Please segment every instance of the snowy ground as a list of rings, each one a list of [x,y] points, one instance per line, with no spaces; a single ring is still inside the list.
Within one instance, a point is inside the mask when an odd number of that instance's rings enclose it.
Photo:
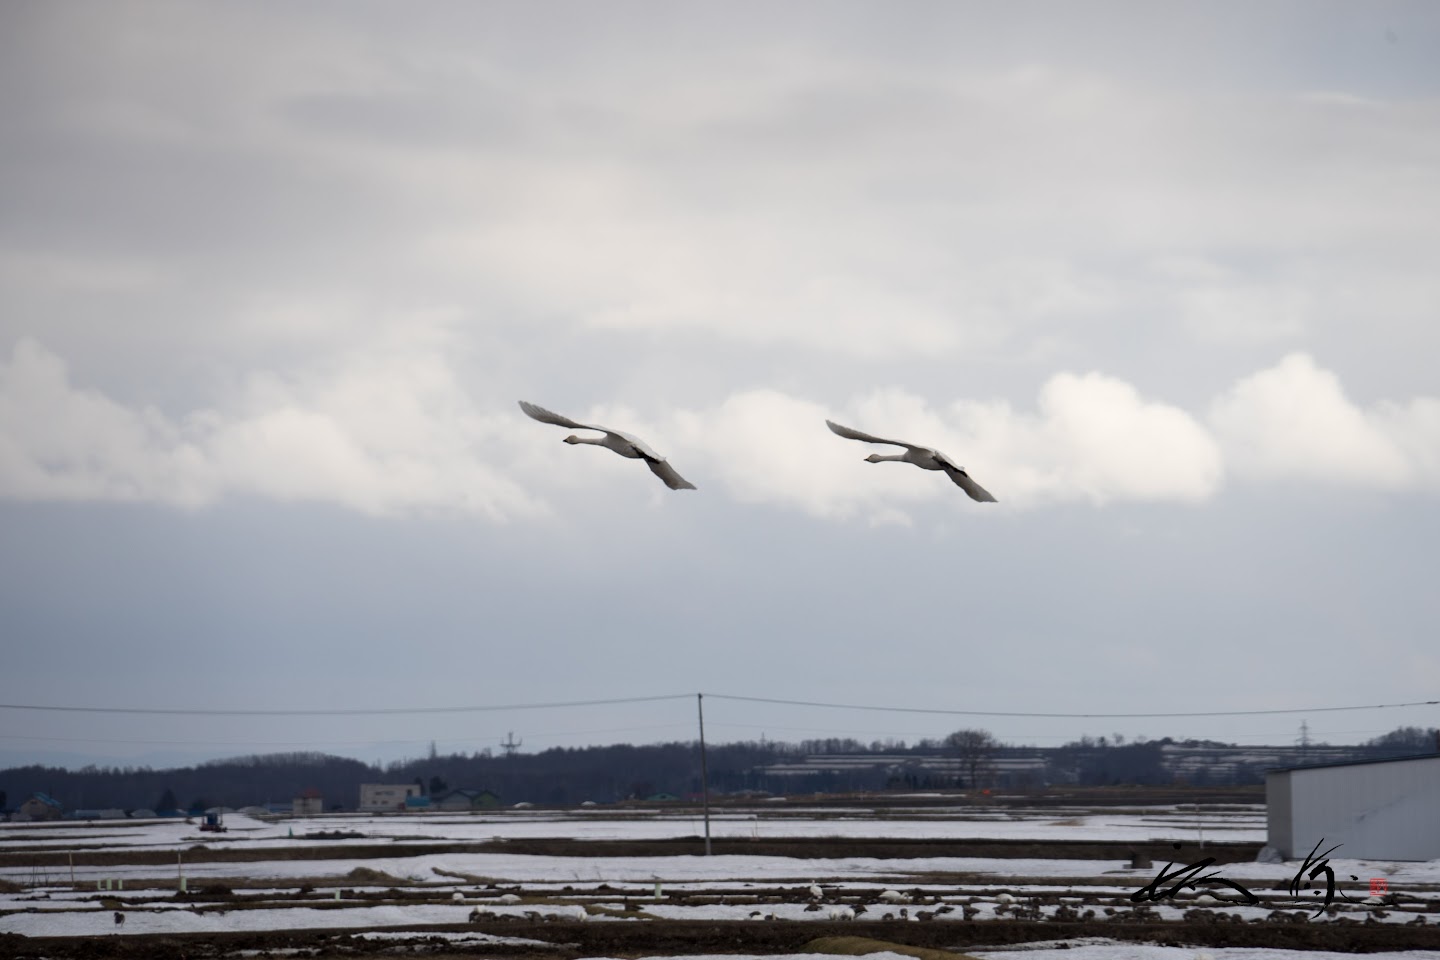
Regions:
[[[620,815],[587,811],[556,813],[525,812],[474,815],[334,816],[267,823],[234,814],[226,814],[227,834],[220,837],[199,833],[197,827],[182,820],[64,822],[53,824],[0,824],[0,852],[19,846],[72,846],[80,841],[119,846],[184,847],[196,842],[222,842],[242,836],[249,842],[285,845],[319,830],[359,833],[361,838],[333,843],[366,843],[380,840],[427,842],[436,840],[469,841],[563,837],[592,840],[661,839],[703,834],[705,821],[692,813],[639,812]],[[1263,809],[1198,815],[1192,809],[1160,809],[1142,814],[1098,814],[1079,808],[1015,809],[1002,812],[965,807],[892,811],[882,818],[865,809],[814,811],[790,807],[742,814],[718,814],[711,817],[712,838],[836,837],[910,839],[1146,840],[1160,838],[1197,843],[1200,839],[1263,842],[1266,833]]]
[[[906,859],[721,856],[585,857],[463,852],[370,858],[345,856],[346,846],[444,841],[569,837],[581,839],[649,839],[697,835],[704,827],[696,817],[658,814],[548,813],[529,811],[478,816],[332,817],[265,822],[227,814],[227,833],[218,837],[181,822],[0,825],[0,851],[105,849],[176,852],[176,862],[76,867],[73,886],[68,867],[0,867],[0,878],[19,889],[0,895],[0,932],[34,936],[99,936],[343,928],[394,934],[426,924],[465,924],[478,907],[490,915],[572,922],[622,922],[640,919],[745,920],[758,911],[784,923],[829,920],[832,907],[862,908],[867,920],[905,912],[937,921],[1006,921],[1024,904],[1050,918],[1058,910],[1130,911],[1138,906],[1130,897],[1164,868],[1130,869],[1124,861],[941,857]],[[788,808],[714,818],[711,834],[718,837],[840,837],[1110,840],[1183,842],[1178,867],[1200,858],[1201,830],[1205,839],[1264,840],[1263,811],[1257,807],[1197,817],[1192,808],[1109,814],[1083,810],[977,811],[965,808],[872,812]],[[1419,912],[1440,896],[1440,862],[1394,863],[1331,858],[1340,916],[1386,923],[1440,922]],[[1308,910],[1322,892],[1305,888],[1298,902],[1288,890],[1300,864],[1229,863],[1215,870],[1266,900],[1262,905],[1197,901],[1195,891],[1150,905],[1157,919],[1178,920],[1197,907],[1260,920],[1276,910]],[[1198,950],[1118,942],[1092,942],[1064,948],[1065,960],[1195,960]],[[1329,960],[1330,954],[1232,948],[1203,950],[1216,960]],[[260,853],[256,861],[186,862],[185,853],[198,845]],[[1402,905],[1364,904],[1370,878],[1382,878]],[[304,835],[320,831],[356,831],[364,840],[314,840]],[[1026,960],[1059,960],[1061,946],[1028,950]],[[322,858],[291,859],[295,848],[323,846]],[[816,880],[824,887],[824,905],[816,910],[807,889]],[[999,947],[972,952],[988,960],[1017,952]],[[1440,960],[1440,952],[1370,955]],[[224,884],[234,892],[206,899],[204,888]],[[454,933],[464,942],[494,942],[493,936]],[[887,887],[905,898],[892,904],[878,897]],[[376,903],[397,888],[406,902]],[[182,874],[191,896],[175,896]]]

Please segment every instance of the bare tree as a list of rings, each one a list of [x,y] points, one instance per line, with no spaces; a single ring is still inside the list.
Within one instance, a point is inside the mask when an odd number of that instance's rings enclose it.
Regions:
[[[999,744],[993,735],[986,730],[964,729],[953,732],[944,739],[944,746],[959,758],[966,773],[966,786],[973,788],[979,785],[982,778],[988,779],[993,773],[993,767],[988,760]]]

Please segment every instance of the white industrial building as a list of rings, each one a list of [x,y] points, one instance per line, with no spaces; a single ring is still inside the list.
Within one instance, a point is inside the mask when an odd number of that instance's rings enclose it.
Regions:
[[[1340,844],[1331,856],[1342,858],[1423,861],[1440,858],[1440,754],[1401,758],[1311,765],[1267,771],[1266,783],[1268,843],[1287,859],[1303,859],[1320,843],[1318,853]]]
[[[402,811],[406,808],[407,798],[419,796],[422,789],[416,783],[407,784],[360,784],[359,812],[371,812]]]

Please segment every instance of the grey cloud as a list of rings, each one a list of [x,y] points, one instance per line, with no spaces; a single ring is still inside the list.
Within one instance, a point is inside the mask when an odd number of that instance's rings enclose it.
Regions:
[[[704,45],[699,52],[653,44],[648,58],[625,58],[619,21],[568,5],[497,18],[444,8],[459,20],[396,17],[376,8],[350,20],[312,11],[278,29],[262,8],[213,19],[170,7],[153,32],[127,21],[99,64],[63,85],[65,15],[26,26],[56,48],[57,61],[22,59],[11,68],[65,106],[56,112],[16,103],[25,151],[6,177],[11,215],[0,238],[16,257],[163,257],[176,296],[220,330],[258,288],[304,301],[339,287],[363,288],[367,297],[498,307],[541,323],[588,323],[607,329],[844,350],[877,357],[1010,353],[1040,339],[1083,365],[1086,339],[1115,331],[1118,317],[1175,327],[1196,339],[1283,339],[1343,322],[1325,308],[1355,287],[1380,287],[1396,254],[1434,246],[1429,216],[1404,197],[1433,194],[1433,128],[1425,105],[1316,98],[1306,90],[1205,94],[1186,86],[1139,89],[1098,59],[985,57],[961,69],[915,28],[922,21],[982,48],[989,33],[1032,35],[1046,52],[1063,36],[1105,46],[1109,33],[1057,10],[1024,30],[1006,19],[929,7],[902,25],[859,6],[838,8],[810,44],[802,32],[756,46],[750,17],[658,18],[650,35]],[[1156,254],[1250,263],[1176,297],[1154,293],[1143,277]],[[205,45],[225,30],[243,39],[277,34],[263,71],[246,53]],[[432,60],[369,42],[377,31],[438,46]],[[555,18],[575,27],[544,50],[536,30]],[[563,61],[553,76],[540,76],[521,50]],[[1140,32],[1148,20],[1131,11],[1120,34]],[[799,30],[799,17],[778,18],[782,32]]]
[[[1211,4],[770,4],[537,3],[87,4],[0,4],[0,630],[24,638],[0,682],[54,699],[270,698],[281,707],[321,697],[313,678],[341,669],[362,701],[570,694],[688,687],[704,653],[716,684],[832,699],[1093,707],[1096,687],[1159,708],[1410,699],[1436,676],[1425,633],[1436,603],[1426,582],[1437,491],[1435,274],[1440,12],[1431,4],[1277,3],[1220,16]],[[701,494],[679,499],[620,458],[568,447],[514,410],[519,397],[633,429],[673,459]],[[863,463],[864,449],[825,433],[824,416],[941,445],[1003,501],[982,509],[923,471]],[[663,650],[627,620],[592,615],[620,604],[667,625]],[[1317,687],[1276,690],[1302,649],[1317,656]],[[1081,731],[1017,725],[1000,733],[1057,736]],[[805,724],[756,712],[740,723]]]

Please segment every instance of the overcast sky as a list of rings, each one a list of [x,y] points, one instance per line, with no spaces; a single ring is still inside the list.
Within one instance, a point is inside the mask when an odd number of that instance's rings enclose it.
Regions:
[[[50,758],[152,759],[314,749],[374,758],[493,748],[511,731],[526,747],[694,738],[696,693],[998,714],[1119,714],[1298,710],[1267,715],[1157,718],[969,716],[824,709],[706,698],[709,739],[920,738],[978,725],[1011,742],[1052,746],[1082,735],[1206,737],[1248,743],[1359,742],[1404,724],[1440,725],[1440,707],[1320,713],[1317,708],[1440,700],[1436,573],[1440,497],[1440,7],[1428,2],[1120,3],[58,3],[0,4],[0,701],[7,705],[222,710],[418,710],[688,695],[681,699],[576,708],[292,717],[101,714],[0,709],[0,764]],[[640,435],[700,489],[672,493],[643,467],[522,416],[518,399]],[[824,419],[943,449],[1000,500],[975,504],[942,474],[863,459],[877,449],[827,432]]]

